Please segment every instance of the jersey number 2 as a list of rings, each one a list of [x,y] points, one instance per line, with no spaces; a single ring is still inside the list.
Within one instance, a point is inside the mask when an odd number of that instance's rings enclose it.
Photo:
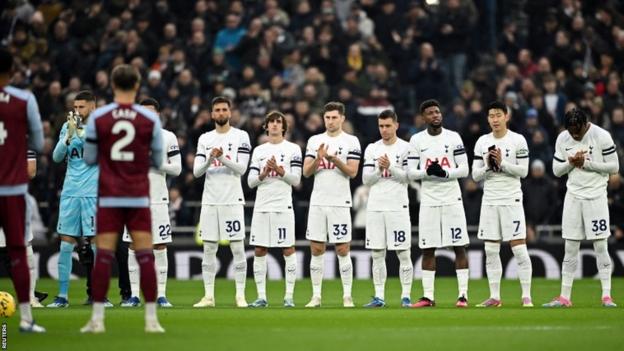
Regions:
[[[134,161],[134,152],[130,151],[122,151],[122,149],[129,145],[134,139],[136,133],[134,125],[128,121],[122,120],[114,123],[112,130],[111,129],[112,134],[117,135],[123,132],[124,136],[122,137],[113,144],[111,150],[111,160],[116,161]]]

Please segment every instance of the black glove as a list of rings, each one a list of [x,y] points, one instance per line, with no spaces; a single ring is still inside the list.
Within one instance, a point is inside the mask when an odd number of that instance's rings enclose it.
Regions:
[[[426,171],[428,176],[435,176],[443,178],[447,178],[447,172],[442,168],[438,162],[439,161],[434,161],[436,162],[431,163],[427,169]]]

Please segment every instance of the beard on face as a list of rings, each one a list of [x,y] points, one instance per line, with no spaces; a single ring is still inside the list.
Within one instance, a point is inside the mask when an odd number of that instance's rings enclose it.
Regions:
[[[229,118],[225,118],[221,119],[215,119],[215,123],[222,127],[222,126],[226,125],[229,121]]]

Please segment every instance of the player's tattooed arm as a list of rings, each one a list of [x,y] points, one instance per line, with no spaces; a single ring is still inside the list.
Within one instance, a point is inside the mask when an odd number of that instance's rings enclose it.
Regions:
[[[349,159],[346,163],[341,160],[336,154],[331,154],[326,156],[327,160],[332,163],[344,174],[350,178],[355,178],[357,175],[359,164],[359,160],[353,160]]]
[[[325,146],[322,142],[319,147],[316,151],[316,155],[312,155],[313,150],[307,153],[304,160],[303,169],[303,176],[307,178],[316,173],[321,160],[327,155],[327,150],[329,146]]]

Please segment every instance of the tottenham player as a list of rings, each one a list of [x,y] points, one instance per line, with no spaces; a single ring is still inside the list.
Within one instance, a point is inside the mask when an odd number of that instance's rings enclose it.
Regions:
[[[247,264],[244,246],[245,231],[244,214],[244,197],[240,178],[246,172],[251,151],[249,135],[244,131],[230,125],[231,111],[231,101],[224,97],[215,97],[212,101],[211,117],[215,122],[215,130],[200,135],[192,172],[197,179],[205,174],[205,179],[199,227],[200,237],[203,242],[204,254],[202,262],[202,273],[205,291],[204,296],[194,307],[215,307],[214,285],[217,268],[216,256],[219,240],[229,240],[233,258],[236,292],[235,300],[238,307],[248,307],[245,297],[245,288],[247,269]]]
[[[559,134],[556,142],[553,169],[554,174],[559,177],[568,174],[567,191],[564,202],[562,220],[562,235],[565,240],[565,253],[562,265],[562,276],[561,295],[543,306],[548,307],[572,307],[571,294],[574,277],[578,265],[580,240],[590,240],[593,244],[602,292],[602,305],[606,307],[617,307],[610,295],[611,285],[612,263],[608,251],[607,239],[610,235],[610,222],[607,195],[607,186],[609,175],[618,173],[619,162],[615,144],[609,132],[590,122],[586,113],[582,109],[575,108],[566,112],[564,121],[566,130]]]
[[[11,278],[16,292],[19,305],[20,317],[19,329],[23,332],[44,333],[46,329],[34,323],[30,301],[30,275],[27,260],[25,238],[28,232],[28,212],[26,202],[26,195],[28,186],[27,157],[27,149],[37,152],[42,151],[44,143],[42,123],[36,99],[33,94],[27,91],[15,88],[9,85],[13,64],[13,56],[5,49],[0,49],[0,156],[0,213],[0,229],[4,230],[6,238],[7,249],[11,262]]]
[[[60,308],[69,306],[68,292],[73,260],[72,255],[78,238],[83,237],[90,241],[95,234],[96,205],[97,197],[97,186],[99,170],[97,165],[87,165],[83,159],[85,139],[84,127],[88,121],[89,116],[96,107],[96,98],[90,91],[81,91],[75,97],[73,106],[75,110],[68,112],[67,121],[63,124],[60,134],[59,139],[53,152],[53,160],[58,163],[67,160],[67,168],[60,200],[59,218],[57,228],[60,238],[60,250],[58,262],[59,291],[53,302],[46,306],[52,308]],[[87,294],[89,301],[91,296],[90,281],[88,280]],[[111,303],[107,301],[107,307],[112,307]]]
[[[501,241],[509,243],[518,266],[518,272],[522,293],[522,307],[532,307],[531,292],[532,265],[526,245],[526,226],[523,205],[523,196],[520,179],[528,175],[529,152],[526,140],[522,135],[509,130],[507,126],[510,118],[507,107],[504,103],[496,101],[489,104],[487,109],[488,121],[492,132],[481,136],[475,145],[473,165],[473,179],[478,182],[484,179],[484,193],[481,207],[478,234],[478,238],[485,241],[484,248],[486,259],[486,270],[491,296],[476,307],[501,307],[500,287],[502,272],[500,253]]]
[[[253,151],[248,179],[248,184],[250,188],[258,187],[251,226],[250,244],[255,246],[255,252],[253,268],[258,297],[249,307],[268,307],[266,292],[267,258],[268,248],[273,247],[282,248],[285,262],[285,276],[286,286],[284,298],[284,307],[294,307],[293,293],[296,279],[297,263],[294,245],[295,241],[295,220],[292,201],[292,187],[299,184],[301,177],[302,163],[301,150],[298,145],[285,140],[284,136],[288,128],[285,116],[277,111],[271,111],[265,118],[263,126],[268,136],[268,142],[259,146]]]
[[[135,250],[136,258],[140,265],[141,285],[145,300],[145,331],[152,333],[163,333],[164,329],[159,324],[156,313],[156,276],[151,234],[151,216],[149,208],[149,184],[148,175],[150,162],[159,168],[164,160],[162,130],[159,118],[154,112],[134,103],[140,84],[140,73],[131,65],[120,65],[113,68],[111,80],[115,101],[94,111],[89,120],[86,131],[85,160],[88,164],[99,164],[100,172],[98,187],[97,230],[97,251],[93,273],[93,314],[88,323],[80,331],[84,333],[101,333],[105,331],[104,320],[104,301],[109,285],[111,267],[118,238],[125,225],[130,232]]]
[[[345,119],[345,106],[339,102],[329,102],[324,107],[324,112],[323,116],[326,132],[311,137],[308,141],[302,174],[306,177],[314,176],[314,183],[310,203],[306,236],[310,243],[312,256],[310,266],[310,270],[313,292],[312,298],[306,307],[320,307],[323,275],[324,257],[327,242],[335,244],[339,265],[339,269],[343,287],[343,307],[355,307],[351,294],[353,275],[353,269],[350,252],[351,231],[352,227],[350,209],[352,205],[351,201],[350,180],[357,175],[361,154],[360,141],[354,136],[346,133],[341,129]]]
[[[181,173],[182,168],[180,152],[176,135],[168,130],[162,129],[165,159],[160,169],[150,169],[148,176],[150,187],[150,208],[152,224],[152,235],[157,276],[157,305],[161,307],[173,307],[166,297],[166,289],[168,270],[167,244],[172,242],[171,227],[168,208],[169,198],[166,180],[166,175],[177,176]],[[133,243],[128,247],[128,268],[132,297],[120,305],[124,307],[140,307],[139,290],[139,266],[137,262]],[[154,98],[147,98],[138,103],[142,106],[160,116],[160,105]],[[132,242],[126,229],[123,236],[124,242]]]
[[[25,239],[27,259],[30,275],[30,303],[33,308],[41,308],[45,307],[41,303],[49,294],[41,292],[35,290],[36,283],[37,279],[33,248],[32,247],[33,234],[31,224],[30,225],[32,211],[27,208],[27,212],[29,216],[26,220],[26,224],[28,228]],[[3,229],[0,228],[0,252],[2,252],[2,263],[5,267],[7,272],[10,274],[11,270],[10,258],[6,254],[6,240]],[[27,170],[29,179],[35,178],[37,167],[37,153],[29,149],[27,155],[28,155]],[[30,201],[27,201],[27,206],[31,206]]]
[[[436,266],[435,252],[437,248],[452,247],[456,255],[455,264],[459,292],[456,307],[467,307],[467,295],[469,274],[467,257],[465,248],[469,243],[466,221],[458,179],[468,176],[469,170],[467,158],[462,140],[458,133],[442,127],[442,116],[439,103],[431,98],[420,105],[420,111],[427,125],[427,129],[414,135],[410,140],[411,152],[408,158],[408,177],[412,180],[422,180],[422,190],[419,217],[419,247],[423,250],[422,265],[422,281],[424,296],[411,307],[435,307],[434,292],[434,285]]]
[[[364,184],[370,186],[370,190],[366,215],[366,248],[372,249],[372,271],[375,294],[371,302],[363,307],[385,307],[384,291],[387,274],[385,258],[386,254],[386,249],[395,251],[400,263],[400,279],[402,288],[401,299],[401,307],[411,307],[410,295],[413,278],[413,267],[411,259],[411,223],[409,213],[409,204],[407,188],[408,181],[407,174],[408,156],[410,149],[409,143],[397,137],[398,121],[396,113],[391,110],[383,110],[378,117],[378,126],[382,139],[367,146],[364,155],[364,161],[362,178]]]

